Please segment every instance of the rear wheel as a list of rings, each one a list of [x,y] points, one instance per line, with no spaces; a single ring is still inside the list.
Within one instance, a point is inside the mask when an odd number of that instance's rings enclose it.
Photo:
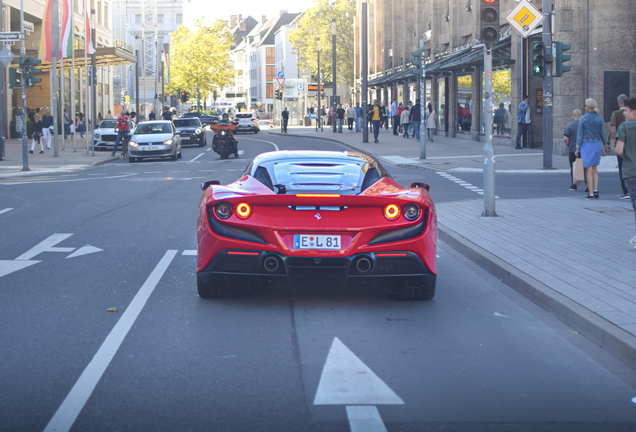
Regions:
[[[417,281],[406,280],[401,286],[394,289],[394,295],[396,299],[403,300],[430,300],[434,298],[436,287],[436,277],[434,276],[415,282]]]
[[[206,283],[201,276],[197,273],[197,285],[198,295],[202,298],[225,298],[229,297],[230,292],[229,291],[227,285],[224,281],[216,281],[216,283]]]

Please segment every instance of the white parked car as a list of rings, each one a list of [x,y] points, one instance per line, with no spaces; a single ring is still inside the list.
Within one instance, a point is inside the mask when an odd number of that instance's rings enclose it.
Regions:
[[[257,133],[260,131],[259,120],[253,113],[241,112],[234,115],[234,120],[238,120],[238,128],[237,132],[252,132]]]
[[[110,119],[108,120],[103,120],[94,132],[94,142],[95,150],[109,150],[112,152],[118,133],[115,129],[116,125],[116,120]],[[129,120],[129,130],[128,137],[130,138],[135,127],[135,123]],[[118,150],[122,150],[122,143],[120,143]]]

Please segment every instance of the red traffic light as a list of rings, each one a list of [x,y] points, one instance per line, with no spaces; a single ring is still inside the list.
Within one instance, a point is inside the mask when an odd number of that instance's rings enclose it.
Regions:
[[[488,4],[493,3],[494,3],[498,0],[483,0],[484,3],[490,3]]]

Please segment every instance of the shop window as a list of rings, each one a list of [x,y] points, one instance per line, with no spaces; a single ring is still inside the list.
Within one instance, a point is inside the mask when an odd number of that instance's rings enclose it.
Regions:
[[[516,120],[512,118],[511,101],[511,89],[512,85],[511,78],[511,69],[502,69],[493,72],[492,77],[492,109],[490,114],[493,119],[493,134],[501,136],[510,136],[512,125]],[[481,111],[482,112],[480,129],[480,133],[484,133],[485,129],[485,115],[484,111],[485,105],[484,91],[485,85],[485,74],[482,73]],[[503,102],[503,107],[507,112],[502,112],[497,116],[498,121],[503,115],[503,121],[494,122],[496,112]],[[498,128],[496,123],[500,123]]]

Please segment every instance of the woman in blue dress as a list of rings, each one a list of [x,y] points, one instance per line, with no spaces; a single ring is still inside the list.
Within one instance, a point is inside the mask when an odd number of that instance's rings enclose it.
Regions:
[[[599,114],[596,101],[591,98],[585,100],[586,114],[581,117],[578,128],[576,148],[576,156],[582,158],[585,170],[586,180],[589,192],[585,199],[592,199],[599,198],[598,185],[598,166],[600,163],[602,152],[602,148],[607,145],[607,141],[604,120]]]

